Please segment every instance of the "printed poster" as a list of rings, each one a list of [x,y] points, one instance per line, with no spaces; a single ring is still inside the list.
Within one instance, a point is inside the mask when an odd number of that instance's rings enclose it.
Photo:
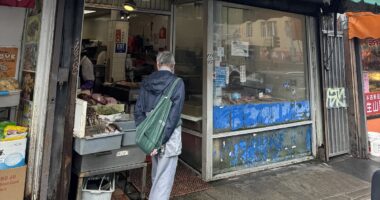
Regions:
[[[32,16],[40,14],[42,11],[43,4],[43,0],[35,0],[35,5],[33,9],[28,9],[28,15],[29,17]]]
[[[249,57],[249,42],[237,41],[232,41],[231,44],[231,54],[232,56]]]
[[[215,67],[215,71],[214,86],[217,87],[225,87],[226,85],[226,80],[227,76],[226,71],[226,67]]]
[[[364,93],[369,93],[369,76],[368,72],[364,71],[366,72],[363,72],[363,85]]]
[[[115,53],[126,53],[126,43],[116,43],[115,46]]]
[[[217,50],[217,56],[222,57],[224,57],[225,53],[224,51],[224,47],[218,47]]]
[[[28,20],[26,28],[26,33],[25,31],[26,37],[26,42],[29,43],[35,43],[39,41],[40,31],[41,20],[41,16],[40,14],[38,15],[28,17]]]
[[[33,99],[34,90],[35,78],[35,73],[25,72],[24,71],[22,81],[23,79],[22,88],[22,93],[21,95],[22,99],[32,101]]]
[[[122,39],[121,37],[122,33],[121,35],[121,29],[117,29],[115,33],[115,42],[117,43],[121,43]]]
[[[245,65],[241,65],[240,68],[240,81],[241,83],[245,83],[246,81],[246,66]]]
[[[365,102],[366,116],[376,115],[380,114],[380,92],[375,92],[371,93],[366,93],[365,96]]]
[[[34,43],[30,44],[26,44],[25,47],[24,54],[24,58],[23,69],[26,70],[30,71],[34,71],[36,70],[37,58],[38,49],[38,45]]]
[[[11,77],[15,77],[16,73],[17,57],[18,52],[18,48],[0,47],[0,78]]]

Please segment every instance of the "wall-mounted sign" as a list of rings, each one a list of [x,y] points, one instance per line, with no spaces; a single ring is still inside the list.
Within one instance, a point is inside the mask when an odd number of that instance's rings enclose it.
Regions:
[[[116,43],[120,43],[122,41],[122,37],[121,30],[119,29],[117,29],[115,33],[115,41]]]
[[[5,77],[15,77],[16,71],[17,58],[18,50],[17,48],[0,47],[0,78]]]
[[[380,92],[374,92],[372,93],[365,93],[365,96],[366,116],[376,115],[380,114]]]
[[[33,8],[34,8],[35,4],[35,0],[0,0],[0,5],[7,6],[16,7]]]
[[[231,44],[231,55],[234,56],[249,57],[249,42],[237,41],[232,41]]]
[[[116,43],[115,46],[115,53],[126,53],[126,43]]]

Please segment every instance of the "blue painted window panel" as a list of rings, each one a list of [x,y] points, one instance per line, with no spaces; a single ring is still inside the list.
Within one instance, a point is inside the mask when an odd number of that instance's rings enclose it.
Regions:
[[[243,125],[244,119],[244,113],[243,113],[245,106],[243,105],[234,105],[236,106],[231,106],[231,130],[235,131],[236,130],[240,130],[238,129],[244,128],[244,123]]]
[[[215,106],[214,109],[213,121],[214,125],[214,129],[219,130],[217,129],[224,130],[229,129],[231,128],[230,119],[231,112],[230,110],[230,106],[220,107]]]
[[[310,106],[309,101],[299,101],[297,102],[277,102],[271,103],[251,104],[235,105],[220,107],[214,107],[214,128],[215,132],[230,131],[234,131],[242,129],[247,129],[252,128],[269,126],[288,123],[298,121],[306,120],[310,119]]]
[[[286,161],[311,155],[312,148],[311,150],[312,139],[311,141],[312,130],[311,125],[302,126],[271,131],[254,134],[249,134],[225,138],[215,139],[213,145],[214,145],[213,162],[214,174],[218,174],[242,169],[266,165],[282,161]]]

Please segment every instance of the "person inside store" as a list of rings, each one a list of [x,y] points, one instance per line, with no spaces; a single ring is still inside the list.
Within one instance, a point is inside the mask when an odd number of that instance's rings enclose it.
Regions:
[[[104,65],[104,67],[107,63],[107,54],[106,47],[102,46],[99,47],[99,52],[97,56],[96,65]]]
[[[81,89],[84,90],[90,90],[93,88],[95,79],[94,70],[94,66],[90,59],[88,58],[87,53],[85,50],[81,53],[80,71],[81,85]]]
[[[178,157],[181,153],[182,146],[181,135],[180,117],[182,112],[185,96],[184,82],[181,79],[173,91],[171,98],[173,104],[170,109],[168,118],[165,124],[164,131],[164,138],[160,149],[155,149],[151,152],[152,160],[152,186],[149,197],[150,200],[168,200],[173,186],[178,161]],[[175,62],[173,54],[168,51],[158,53],[156,61],[157,63],[157,70],[142,81],[139,97],[135,106],[135,110],[134,114],[137,127],[145,119],[147,114],[154,109],[165,90],[171,86],[178,77],[174,74]]]

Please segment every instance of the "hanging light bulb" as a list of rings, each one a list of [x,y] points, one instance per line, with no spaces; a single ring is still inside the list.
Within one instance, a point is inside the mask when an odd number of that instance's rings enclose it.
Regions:
[[[123,4],[123,8],[127,11],[131,12],[135,10],[136,10],[136,3],[132,0],[128,0]]]

